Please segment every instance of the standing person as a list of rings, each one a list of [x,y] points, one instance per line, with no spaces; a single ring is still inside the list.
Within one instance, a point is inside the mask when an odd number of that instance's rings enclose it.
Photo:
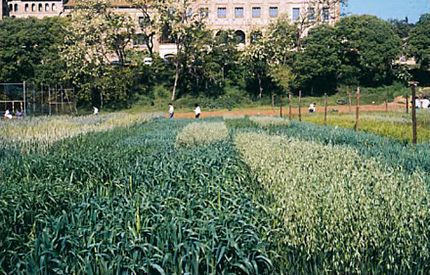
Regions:
[[[169,103],[168,107],[169,106],[168,110],[169,114],[169,118],[172,119],[174,118],[174,107],[172,103]]]
[[[430,100],[426,97],[425,96],[423,100],[421,100],[421,105],[423,109],[428,109],[430,106]]]
[[[316,103],[312,103],[310,104],[308,109],[309,113],[313,113],[316,112]]]
[[[195,114],[195,118],[198,119],[200,117],[201,113],[201,109],[199,105],[200,104],[195,104],[195,108],[194,110]]]
[[[98,115],[99,111],[99,109],[98,108],[94,106],[93,108],[94,112],[93,113],[94,115]]]

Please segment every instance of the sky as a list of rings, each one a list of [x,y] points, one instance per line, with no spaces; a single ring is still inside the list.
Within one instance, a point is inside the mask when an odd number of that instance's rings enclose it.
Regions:
[[[348,15],[355,14],[372,14],[384,19],[404,19],[407,15],[409,22],[414,23],[419,19],[420,15],[426,13],[430,13],[430,0],[349,0],[349,4],[343,11]]]

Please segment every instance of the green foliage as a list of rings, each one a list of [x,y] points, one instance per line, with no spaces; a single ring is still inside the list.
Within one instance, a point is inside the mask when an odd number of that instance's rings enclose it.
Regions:
[[[401,40],[388,23],[374,16],[362,15],[364,16],[351,16],[343,18],[336,24],[336,33],[338,41],[341,45],[340,49],[342,64],[339,73],[340,81],[345,84],[360,84],[374,86],[392,82],[393,78],[391,69],[393,60],[395,60],[401,51]]]
[[[62,43],[64,36],[63,28],[67,23],[67,19],[61,18],[47,18],[40,20],[34,18],[24,19],[6,18],[0,21],[0,82],[11,82],[13,83],[26,81],[35,83],[56,84],[62,80],[64,68],[64,63],[60,60],[58,46]]]
[[[293,67],[294,72],[298,78],[295,86],[302,89],[303,94],[313,96],[320,96],[326,93],[332,94],[336,89],[339,68],[341,64],[339,49],[340,49],[340,43],[335,34],[335,28],[327,25],[322,25],[310,30],[309,34],[304,40],[303,44],[304,50],[296,54]]]
[[[427,70],[430,66],[430,14],[424,14],[420,19],[416,25],[411,31],[409,40],[410,50],[411,54],[416,58],[422,69]]]

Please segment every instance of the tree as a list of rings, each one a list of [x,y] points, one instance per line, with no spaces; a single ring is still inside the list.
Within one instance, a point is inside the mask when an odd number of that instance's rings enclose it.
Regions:
[[[62,29],[67,24],[67,20],[63,18],[47,18],[40,20],[34,18],[22,19],[6,18],[0,22],[0,82],[18,82],[27,81],[36,84],[44,83],[49,84],[57,84],[62,78],[62,73],[64,70],[64,63],[60,60],[59,55],[58,46],[62,43],[64,36]]]
[[[341,81],[345,84],[356,84],[360,83],[364,85],[376,85],[389,84],[393,79],[392,62],[398,57],[401,52],[401,40],[398,35],[394,32],[390,24],[374,16],[366,15],[361,16],[350,16],[341,19],[336,26],[336,32],[337,40],[340,41],[340,48],[342,64],[339,72]]]
[[[322,25],[314,28],[310,31],[308,36],[304,40],[303,47],[303,51],[296,54],[293,67],[294,71],[297,76],[297,85],[305,92],[313,96],[317,95],[321,95],[334,92],[337,85],[337,79],[338,69],[341,65],[340,57],[339,55],[340,43],[337,39],[334,27],[326,25]]]
[[[116,74],[117,67],[112,66],[112,62],[116,60],[121,70],[127,64],[126,48],[130,41],[134,31],[132,22],[130,17],[120,14],[116,14],[111,8],[109,0],[79,0],[76,7],[71,14],[71,22],[65,30],[66,34],[64,44],[61,48],[61,57],[65,61],[67,70],[66,79],[70,81],[78,88],[80,99],[86,101],[98,101],[98,104],[103,105],[104,99],[108,99],[125,100],[124,93],[121,88],[112,90],[109,85],[110,81],[105,80]]]
[[[186,47],[193,38],[193,35],[204,27],[203,21],[204,17],[199,11],[193,11],[193,0],[166,0],[164,4],[158,6],[158,11],[160,14],[160,29],[170,40],[174,42],[176,46],[175,69],[175,78],[172,92],[171,101],[175,100],[177,96],[177,91],[181,70],[184,69],[185,60],[187,59],[186,53]]]
[[[430,67],[430,14],[424,14],[420,19],[412,30],[410,34],[409,42],[410,50],[411,54],[415,57],[422,70],[428,70]]]
[[[154,40],[160,20],[158,12],[155,12],[159,9],[159,5],[165,4],[156,0],[127,0],[131,5],[140,11],[142,15],[139,19],[139,24],[140,30],[139,35],[141,35],[145,43],[150,56],[153,57],[154,51]]]

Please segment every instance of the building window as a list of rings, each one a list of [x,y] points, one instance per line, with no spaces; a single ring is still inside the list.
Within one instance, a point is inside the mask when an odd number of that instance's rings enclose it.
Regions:
[[[29,4],[25,4],[25,12],[28,12],[29,10]]]
[[[308,8],[308,20],[311,21],[315,21],[316,17],[315,19],[315,8]]]
[[[261,17],[261,7],[253,7],[252,10],[252,16],[253,18],[257,18]]]
[[[52,9],[50,10],[55,11],[57,10],[57,8],[55,2],[53,5],[52,3]]]
[[[18,8],[18,4],[15,4],[14,7],[14,11],[17,12],[19,7]]]
[[[246,36],[244,32],[240,30],[238,30],[234,32],[236,43],[241,44],[241,43],[245,44],[246,38]]]
[[[9,4],[9,11],[13,11],[13,5],[11,4]],[[1,6],[0,8],[2,8]]]
[[[36,4],[33,3],[32,6],[32,12],[35,12],[36,10]]]
[[[259,41],[262,37],[263,36],[261,31],[255,31],[251,33],[251,43],[255,43]]]
[[[38,11],[41,12],[43,11],[43,5],[40,3],[38,6]]]
[[[326,22],[330,20],[330,9],[328,7],[324,7],[322,13],[323,21]]]
[[[226,18],[227,14],[227,9],[224,7],[219,7],[217,10],[217,17],[220,18]]]
[[[244,8],[242,7],[235,7],[235,16],[236,18],[240,18],[244,17]]]
[[[270,7],[269,10],[269,16],[272,17],[278,17],[278,13],[279,13],[278,7]]]
[[[133,44],[136,46],[146,45],[146,41],[147,41],[145,36],[142,34],[137,34],[134,40],[133,39]]]
[[[300,18],[300,8],[293,8],[292,13],[292,17],[293,21],[298,21]]]
[[[50,8],[49,4],[45,4],[45,11],[49,12],[47,11],[49,11],[49,6]]]

